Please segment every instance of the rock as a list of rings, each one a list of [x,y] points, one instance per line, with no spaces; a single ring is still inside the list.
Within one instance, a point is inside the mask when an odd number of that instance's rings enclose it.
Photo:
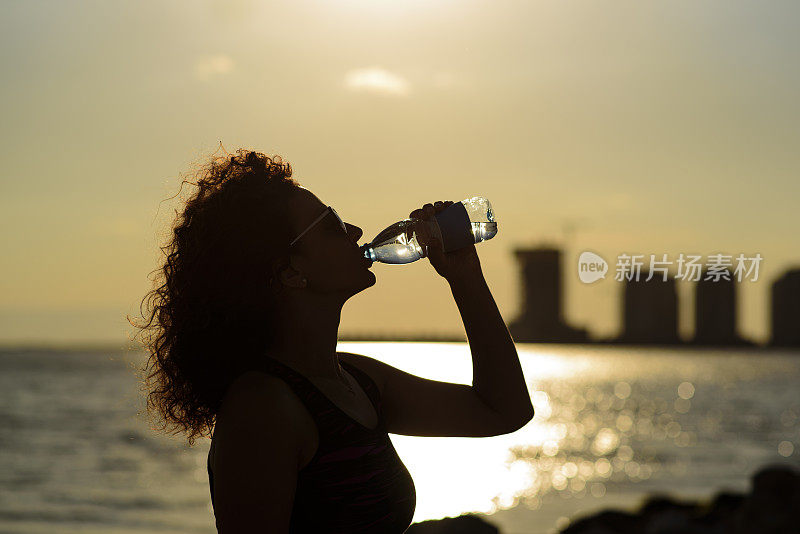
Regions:
[[[585,518],[579,519],[562,531],[562,534],[641,534],[643,525],[642,520],[639,516],[626,512],[614,510],[606,510]]]
[[[500,534],[498,528],[476,515],[471,514],[467,514],[453,518],[446,518],[438,520],[429,520],[410,525],[404,534]]]
[[[652,496],[634,513],[615,511],[606,511],[578,520],[562,531],[562,534],[800,534],[800,470],[790,465],[771,465],[761,469],[754,475],[751,494],[745,495],[728,492],[718,493],[709,503],[683,502],[664,496]]]
[[[772,465],[761,470],[754,476],[753,485],[753,491],[746,498],[739,510],[734,533],[739,534],[754,532],[761,534],[779,534],[800,533],[800,471],[781,465]]]

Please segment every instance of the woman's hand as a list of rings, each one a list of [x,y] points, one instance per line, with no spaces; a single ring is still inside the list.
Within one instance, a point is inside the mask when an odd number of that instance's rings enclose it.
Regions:
[[[445,253],[442,249],[442,244],[440,239],[430,235],[428,225],[421,224],[414,226],[419,242],[423,249],[423,257],[427,257],[438,274],[450,282],[463,279],[471,279],[482,274],[480,263],[474,243],[462,248]],[[454,203],[453,201],[437,201],[433,204],[427,203],[421,208],[411,212],[409,217],[428,221],[433,219],[435,214],[445,209]]]

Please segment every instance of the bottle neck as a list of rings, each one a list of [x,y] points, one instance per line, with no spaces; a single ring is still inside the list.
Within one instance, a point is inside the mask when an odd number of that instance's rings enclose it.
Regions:
[[[370,244],[366,244],[359,247],[363,257],[373,262],[377,259],[372,246]]]

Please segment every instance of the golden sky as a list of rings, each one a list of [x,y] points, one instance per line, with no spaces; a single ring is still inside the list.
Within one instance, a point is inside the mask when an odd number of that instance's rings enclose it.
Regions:
[[[600,336],[616,333],[622,284],[612,279],[583,286],[574,265],[581,250],[594,250],[612,263],[618,254],[762,254],[759,280],[740,285],[740,332],[761,341],[768,333],[770,284],[788,267],[799,264],[796,205],[800,196],[798,19],[800,4],[791,1],[641,2],[349,0],[201,2],[6,2],[0,24],[2,186],[1,190],[0,342],[124,340],[130,330],[123,315],[137,314],[179,199],[158,203],[176,193],[183,175],[223,145],[230,153],[241,146],[281,156],[292,164],[296,179],[371,237],[426,202],[484,196],[491,200],[499,222],[498,237],[477,246],[485,274],[507,323],[518,314],[519,273],[511,253],[515,247],[549,243],[563,246],[567,320]],[[374,265],[378,283],[346,304],[340,331],[462,332],[460,317],[445,283],[425,260],[406,266]],[[682,333],[690,333],[692,283],[680,283]]]

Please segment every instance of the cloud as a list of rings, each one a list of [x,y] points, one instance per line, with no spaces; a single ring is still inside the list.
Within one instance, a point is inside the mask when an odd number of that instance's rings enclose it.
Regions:
[[[214,54],[201,57],[195,63],[195,75],[202,80],[208,80],[215,76],[230,72],[234,66],[233,60],[228,56],[224,54]]]
[[[410,88],[408,82],[400,76],[381,68],[375,67],[370,68],[358,69],[347,72],[345,79],[345,86],[350,90],[372,92],[394,96],[406,96],[409,92]]]

